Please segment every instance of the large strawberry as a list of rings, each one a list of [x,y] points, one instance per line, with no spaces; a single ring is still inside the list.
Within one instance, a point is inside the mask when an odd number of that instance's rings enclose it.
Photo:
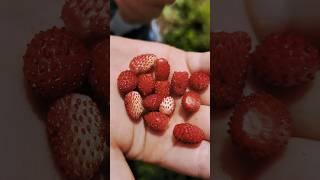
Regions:
[[[304,83],[308,82],[314,78],[315,74],[319,68],[320,62],[320,58],[319,54],[318,49],[311,44],[303,35],[297,33],[291,32],[281,32],[279,33],[274,33],[267,36],[263,41],[256,49],[253,56],[253,69],[257,77],[261,80],[272,86],[285,87],[300,85]]]
[[[63,172],[69,179],[86,180],[90,179],[97,173],[104,158],[105,146],[105,125],[97,106],[90,97],[78,94],[69,94],[57,100],[50,108],[48,115],[47,128],[49,140],[50,141],[55,160]]]
[[[23,68],[25,77],[29,84],[36,93],[45,98],[55,98],[66,94],[72,92],[82,86],[82,84],[86,81],[89,71],[91,62],[87,51],[82,42],[69,33],[63,28],[58,28],[54,27],[46,31],[42,31],[34,36],[32,40],[28,45],[28,47],[24,56],[24,66]]]
[[[109,6],[109,0],[67,0],[64,5],[62,11],[61,16],[67,29],[77,35],[79,38],[92,41],[98,39],[106,37],[109,33],[109,11],[110,13]]]
[[[106,103],[109,96],[109,90],[107,87],[109,80],[109,39],[106,38],[105,40],[97,44],[91,53],[93,58],[93,60],[90,75],[90,83],[96,95],[100,98]]]
[[[224,108],[232,106],[241,98],[243,90],[247,75],[247,71],[249,63],[249,53],[251,46],[251,41],[247,33],[241,32],[228,33],[224,32],[220,32],[218,33],[212,33],[212,43],[213,65],[213,90],[214,106],[218,108]]]
[[[255,94],[243,98],[240,103],[235,106],[234,112],[231,118],[229,131],[233,141],[245,154],[249,155],[255,159],[266,159],[274,157],[283,151],[287,143],[292,131],[292,120],[287,108],[281,102],[270,95],[263,93]]]

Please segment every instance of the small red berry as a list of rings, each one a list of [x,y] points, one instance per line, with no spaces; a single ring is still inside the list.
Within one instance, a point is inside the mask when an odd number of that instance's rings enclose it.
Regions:
[[[163,97],[157,94],[154,94],[150,95],[144,98],[143,103],[144,108],[150,111],[155,111],[159,110],[159,107],[162,101]]]
[[[138,79],[138,86],[139,92],[140,92],[142,96],[146,96],[153,93],[154,92],[155,82],[152,74],[150,73],[148,74],[141,74]]]
[[[169,96],[170,92],[170,85],[168,81],[156,81],[155,86],[155,93],[160,95],[161,96],[165,97]]]
[[[191,74],[189,81],[190,86],[193,90],[200,91],[201,91],[207,88],[209,84],[210,78],[208,74],[204,72],[195,72]]]
[[[188,86],[189,76],[188,72],[174,72],[172,77],[171,84],[171,89],[172,93],[178,96],[182,96],[185,92]]]
[[[175,105],[175,100],[170,96],[164,98],[163,99],[160,105],[159,110],[161,112],[164,114],[168,115],[168,116],[172,115],[173,111],[174,112],[176,104]]]
[[[195,112],[199,110],[201,104],[200,95],[198,93],[192,91],[186,92],[182,98],[181,104],[182,102],[182,106],[187,112],[191,112],[191,113]]]
[[[138,83],[138,79],[133,71],[127,70],[122,72],[121,72],[118,77],[117,81],[118,85],[118,88],[121,94],[126,94],[132,91],[136,88]]]
[[[145,73],[151,70],[152,69],[157,58],[155,55],[151,54],[144,54],[137,56],[132,59],[129,66],[131,70],[137,74]]]
[[[194,125],[187,123],[180,123],[182,124],[177,124],[174,128],[173,133],[175,138],[179,141],[183,143],[190,144],[197,144],[201,142],[205,137],[204,132],[198,127]]]
[[[149,112],[148,114],[144,115],[144,120],[147,126],[154,131],[163,131],[167,129],[170,118],[164,114],[160,112]]]
[[[168,80],[168,79],[170,72],[170,66],[167,60],[163,58],[159,58],[161,59],[157,59],[155,63],[155,74],[156,80],[161,81]]]
[[[133,92],[128,93],[125,97],[124,103],[125,101],[125,107],[128,115],[131,119],[136,121],[140,119],[141,116],[144,111],[143,102],[141,95],[136,91],[131,91]]]

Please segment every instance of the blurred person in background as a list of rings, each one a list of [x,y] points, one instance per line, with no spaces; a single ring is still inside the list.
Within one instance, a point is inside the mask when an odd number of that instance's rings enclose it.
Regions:
[[[160,41],[159,29],[154,19],[158,17],[161,13],[165,5],[172,4],[175,0],[110,0],[111,13],[111,17],[110,26],[111,34],[114,35],[137,39],[153,41]]]

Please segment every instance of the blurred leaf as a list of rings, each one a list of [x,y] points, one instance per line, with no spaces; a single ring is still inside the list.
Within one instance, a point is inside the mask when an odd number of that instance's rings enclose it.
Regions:
[[[163,41],[166,43],[185,50],[194,51],[208,51],[210,46],[210,0],[196,0],[198,1],[190,0],[176,0],[176,2],[172,5],[164,8],[162,15],[158,20],[163,38]]]
[[[136,179],[143,180],[197,180],[197,178],[190,177],[178,174],[178,173],[172,171],[153,165],[145,163],[138,161],[129,161],[130,168],[131,168]]]

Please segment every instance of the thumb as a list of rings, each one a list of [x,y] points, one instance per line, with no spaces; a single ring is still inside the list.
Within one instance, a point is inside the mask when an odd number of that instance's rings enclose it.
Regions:
[[[123,154],[118,147],[110,147],[110,179],[115,180],[124,180],[122,179],[130,180],[134,180],[134,177],[129,167]]]

